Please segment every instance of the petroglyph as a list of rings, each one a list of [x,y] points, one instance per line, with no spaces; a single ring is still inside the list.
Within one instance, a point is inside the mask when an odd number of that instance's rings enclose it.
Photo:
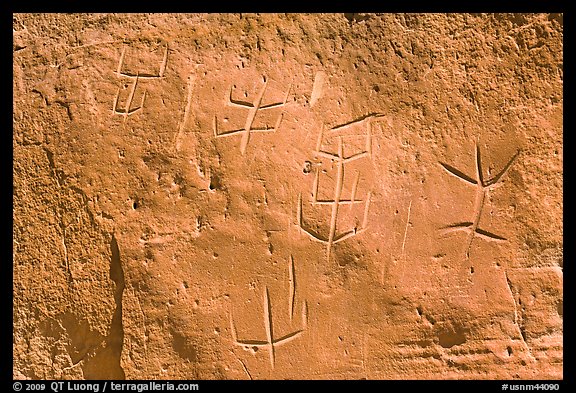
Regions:
[[[230,313],[230,326],[232,338],[236,345],[244,347],[251,347],[264,348],[268,350],[271,368],[274,368],[275,364],[275,352],[277,348],[297,338],[305,331],[306,327],[307,313],[307,306],[305,302],[303,305],[303,328],[292,332],[278,338],[275,337],[273,327],[272,314],[272,310],[268,288],[265,287],[263,296],[264,308],[263,312],[265,333],[266,333],[266,340],[239,340],[232,313]]]
[[[113,379],[142,380],[279,379],[427,379],[560,380],[564,374],[563,227],[565,149],[563,145],[563,13],[456,14],[230,13],[13,13],[13,226],[13,379]],[[113,233],[119,244],[126,283],[114,279],[119,255],[110,244]],[[125,285],[121,307],[116,298]]]
[[[131,82],[131,86],[129,94],[124,106],[125,107],[119,107],[120,93],[120,87],[113,101],[113,114],[124,116],[123,122],[124,124],[129,116],[139,112],[143,109],[147,93],[145,89],[143,93],[140,104],[135,107],[132,106],[138,85],[139,81],[163,78],[166,69],[168,58],[168,44],[166,44],[162,60],[157,73],[151,73],[144,71],[134,71],[124,70],[124,65],[127,49],[125,45],[123,48],[119,60],[117,68],[115,72],[119,78],[128,78]]]
[[[273,370],[275,365],[276,351],[277,348],[297,338],[307,329],[308,319],[308,306],[305,300],[302,305],[302,328],[277,338],[275,337],[273,325],[272,308],[268,287],[264,287],[263,302],[264,306],[263,310],[264,326],[266,336],[266,340],[239,340],[232,312],[230,310],[230,330],[234,344],[244,347],[248,347],[264,348],[268,350],[269,354],[270,364]],[[290,321],[292,321],[295,302],[296,282],[293,257],[290,255],[289,266],[289,281],[290,285],[289,298],[289,311]]]
[[[452,233],[462,231],[468,234],[466,243],[465,254],[467,260],[470,256],[470,251],[473,239],[477,236],[487,241],[501,242],[507,240],[503,237],[495,234],[483,229],[479,228],[479,224],[488,191],[496,187],[511,167],[521,151],[519,150],[515,153],[500,172],[490,179],[485,180],[483,174],[480,148],[475,140],[475,157],[476,179],[470,177],[461,171],[445,163],[440,163],[443,169],[453,176],[468,184],[476,186],[476,192],[473,217],[471,222],[462,222],[449,225],[440,230],[442,235],[446,235]]]
[[[368,224],[368,218],[371,199],[371,191],[367,193],[366,199],[357,199],[357,192],[360,176],[358,170],[353,181],[349,199],[342,198],[345,176],[345,165],[365,157],[372,158],[372,120],[384,116],[380,114],[370,114],[325,131],[323,125],[320,130],[314,154],[318,156],[330,159],[336,166],[336,179],[332,199],[319,199],[320,173],[320,168],[316,168],[315,176],[312,188],[312,205],[330,205],[331,209],[329,232],[327,236],[322,236],[303,224],[302,197],[299,193],[297,208],[297,226],[314,240],[326,244],[326,255],[329,262],[333,245],[366,231]],[[340,205],[350,205],[350,212],[354,204],[365,204],[361,227],[356,227],[341,233],[337,233],[337,225]],[[344,138],[351,135],[341,135],[345,130],[362,123],[366,123],[366,130],[364,134],[364,149],[345,157],[344,150]],[[323,149],[324,139],[337,139],[337,153]]]
[[[241,154],[245,154],[250,138],[252,132],[276,132],[280,126],[283,118],[283,113],[281,112],[277,119],[275,126],[272,128],[268,127],[258,128],[254,127],[254,121],[259,111],[283,107],[287,102],[291,89],[291,85],[287,91],[283,101],[265,105],[261,105],[266,91],[269,81],[263,76],[263,86],[252,103],[234,99],[233,96],[233,86],[230,88],[227,105],[243,109],[248,109],[248,112],[244,127],[240,129],[224,131],[219,131],[217,115],[214,116],[213,125],[214,137],[225,137],[241,134],[240,150]]]

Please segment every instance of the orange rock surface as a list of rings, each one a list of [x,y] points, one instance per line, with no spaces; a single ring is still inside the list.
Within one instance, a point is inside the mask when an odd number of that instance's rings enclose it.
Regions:
[[[13,14],[13,111],[14,379],[559,379],[563,368],[563,15],[551,14]]]

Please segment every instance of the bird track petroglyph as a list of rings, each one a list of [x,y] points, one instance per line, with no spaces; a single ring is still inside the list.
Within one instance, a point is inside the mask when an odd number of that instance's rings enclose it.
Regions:
[[[233,316],[232,311],[230,313],[230,326],[232,338],[235,345],[246,347],[264,348],[268,350],[270,363],[273,370],[275,366],[276,352],[277,348],[301,336],[307,328],[308,313],[307,302],[304,301],[302,307],[302,328],[294,331],[278,338],[275,337],[274,333],[272,313],[272,307],[268,287],[265,287],[263,295],[263,309],[264,325],[266,336],[266,340],[242,340],[238,339],[238,335]],[[296,286],[293,259],[291,255],[289,267],[290,292],[289,296],[289,310],[290,320],[292,320]]]
[[[476,193],[473,217],[471,222],[462,222],[449,225],[440,230],[442,235],[445,235],[456,232],[461,231],[468,233],[466,244],[465,253],[466,259],[469,259],[472,242],[475,236],[477,236],[485,240],[499,242],[507,240],[503,237],[479,228],[479,224],[485,203],[487,192],[498,186],[503,177],[511,167],[521,151],[519,149],[498,174],[490,179],[485,180],[482,169],[480,148],[477,140],[475,143],[475,157],[476,179],[470,177],[456,168],[444,163],[440,163],[443,169],[453,176],[468,184],[476,186]]]

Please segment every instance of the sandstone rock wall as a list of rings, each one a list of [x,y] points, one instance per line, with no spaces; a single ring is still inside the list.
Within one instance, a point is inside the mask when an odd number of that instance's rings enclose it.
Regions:
[[[563,16],[550,14],[15,14],[13,22],[14,378],[101,379],[443,379],[562,378],[563,361],[563,214],[563,93]]]

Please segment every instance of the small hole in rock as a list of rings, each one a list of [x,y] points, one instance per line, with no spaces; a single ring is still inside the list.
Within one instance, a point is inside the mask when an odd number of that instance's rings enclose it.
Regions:
[[[212,190],[218,190],[222,189],[222,184],[220,179],[219,176],[213,174],[210,180],[209,189]]]

